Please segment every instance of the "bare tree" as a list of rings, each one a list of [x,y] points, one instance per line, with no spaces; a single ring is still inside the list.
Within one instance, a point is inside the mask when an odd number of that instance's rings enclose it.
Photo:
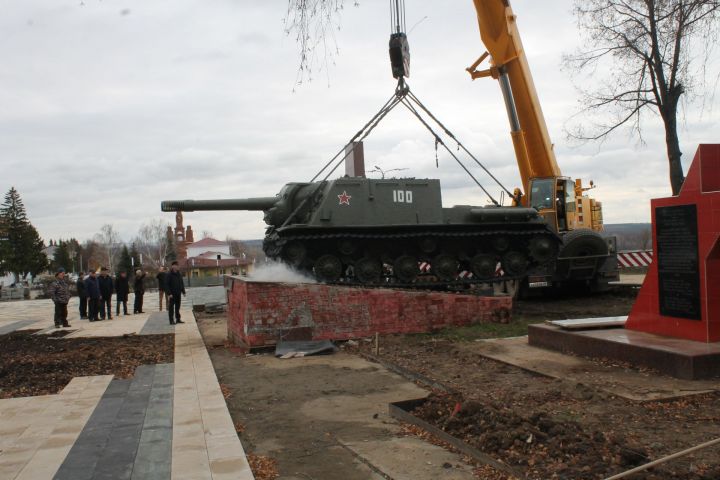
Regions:
[[[584,140],[602,140],[619,127],[627,127],[639,134],[641,143],[643,114],[651,112],[660,116],[664,124],[672,194],[678,194],[684,180],[677,128],[679,107],[684,94],[687,102],[695,100],[706,91],[705,78],[709,60],[717,40],[720,0],[575,0],[574,11],[585,43],[582,49],[564,58],[564,65],[577,73],[588,73],[596,78],[604,73],[606,78],[601,77],[599,89],[581,86],[583,113],[593,114],[593,126],[587,131],[580,126],[570,130],[570,136]],[[601,110],[606,110],[610,116],[601,117]]]
[[[313,72],[316,68],[321,70],[331,63],[338,52],[338,48],[334,33],[336,29],[340,30],[340,17],[344,8],[345,0],[288,0],[287,12],[284,21],[285,31],[288,36],[294,35],[300,51],[300,63],[298,69],[297,84],[301,83],[305,79],[311,81]],[[352,5],[359,6],[359,1],[355,0]]]
[[[138,235],[135,240],[136,247],[143,256],[143,263],[155,269],[165,264],[167,258],[170,251],[170,242],[167,236],[167,229],[170,225],[165,221],[161,219],[153,219],[147,224],[142,224],[138,231]]]
[[[203,230],[201,233],[201,239],[212,238],[213,238],[213,234],[211,231],[207,230]]]
[[[120,236],[111,224],[106,224],[101,227],[100,232],[94,236],[94,241],[99,245],[98,253],[103,265],[105,265],[112,273],[116,264],[118,255],[122,246]]]

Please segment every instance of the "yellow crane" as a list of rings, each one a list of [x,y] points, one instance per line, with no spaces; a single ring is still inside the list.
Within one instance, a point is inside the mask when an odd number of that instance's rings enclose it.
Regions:
[[[551,227],[560,233],[581,229],[590,229],[597,232],[603,230],[602,205],[584,192],[594,188],[593,181],[586,189],[580,179],[573,180],[562,175],[558,165],[517,26],[515,16],[508,0],[474,0],[481,38],[486,50],[467,70],[473,79],[490,77],[499,81],[510,122],[512,139],[522,183],[522,204],[537,208]],[[477,70],[487,59],[489,68]]]

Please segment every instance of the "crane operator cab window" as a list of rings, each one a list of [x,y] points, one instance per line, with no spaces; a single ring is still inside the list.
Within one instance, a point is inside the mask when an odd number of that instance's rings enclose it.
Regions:
[[[555,206],[555,181],[554,177],[549,179],[536,179],[532,181],[531,188],[530,199],[529,197],[530,206],[538,210],[550,209],[554,210]]]

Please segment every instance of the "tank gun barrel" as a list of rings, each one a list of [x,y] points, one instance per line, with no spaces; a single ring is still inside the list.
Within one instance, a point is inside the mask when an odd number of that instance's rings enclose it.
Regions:
[[[244,210],[251,211],[261,211],[271,209],[277,202],[279,197],[255,197],[257,198],[237,199],[196,200],[167,200],[161,202],[161,210],[165,212],[182,211],[186,212],[199,211]]]

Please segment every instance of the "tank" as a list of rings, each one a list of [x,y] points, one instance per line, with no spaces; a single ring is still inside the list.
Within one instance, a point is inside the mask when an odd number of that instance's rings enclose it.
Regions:
[[[162,211],[239,210],[263,211],[267,227],[263,248],[269,258],[284,262],[325,282],[409,286],[433,284],[472,283],[525,278],[550,279],[555,269],[555,262],[562,241],[534,208],[518,207],[457,205],[447,209],[442,206],[440,181],[436,179],[370,179],[362,177],[345,177],[331,181],[286,184],[275,197],[215,200],[171,200],[160,203]]]

